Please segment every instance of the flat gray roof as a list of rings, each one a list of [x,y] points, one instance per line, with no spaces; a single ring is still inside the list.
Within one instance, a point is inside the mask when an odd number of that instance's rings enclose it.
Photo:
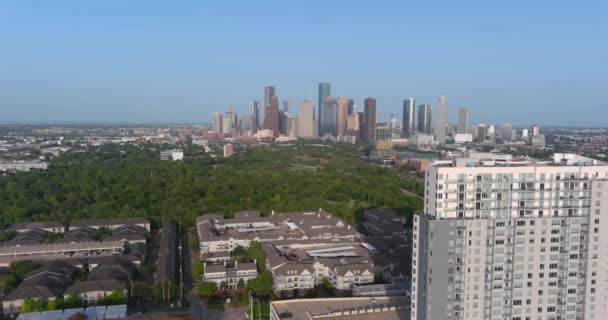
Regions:
[[[389,320],[410,319],[410,302],[404,297],[355,297],[353,298],[335,298],[313,299],[303,299],[276,301],[271,302],[271,306],[279,315],[284,312],[290,312],[293,316],[289,319],[308,319],[312,318],[335,319],[379,320]]]

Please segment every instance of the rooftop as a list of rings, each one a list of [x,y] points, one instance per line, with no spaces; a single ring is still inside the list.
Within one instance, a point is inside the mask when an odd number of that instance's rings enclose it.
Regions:
[[[304,299],[273,301],[270,306],[274,309],[281,319],[317,319],[321,318],[328,319],[387,320],[410,319],[410,314],[409,301],[402,297],[378,297],[374,298],[362,297],[355,298],[334,298],[312,299]],[[290,317],[281,317],[281,314],[290,314]]]

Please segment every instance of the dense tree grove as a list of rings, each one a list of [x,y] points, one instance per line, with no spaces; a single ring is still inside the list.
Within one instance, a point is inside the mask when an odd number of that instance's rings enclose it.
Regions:
[[[273,210],[280,212],[325,209],[351,222],[359,222],[364,208],[381,206],[397,209],[400,213],[408,214],[421,208],[421,199],[403,194],[400,189],[405,188],[420,193],[416,182],[403,180],[393,169],[382,168],[371,163],[362,156],[364,152],[351,145],[311,146],[300,144],[281,146],[251,148],[226,159],[202,156],[181,162],[159,161],[159,151],[164,147],[156,145],[127,145],[109,144],[82,152],[72,152],[54,160],[48,170],[22,173],[12,177],[0,177],[0,200],[1,224],[6,226],[16,222],[39,220],[56,220],[70,223],[81,218],[145,216],[157,222],[164,218],[177,220],[180,215],[183,223],[192,224],[197,216],[207,213],[230,215],[237,211],[249,209],[269,214]]]

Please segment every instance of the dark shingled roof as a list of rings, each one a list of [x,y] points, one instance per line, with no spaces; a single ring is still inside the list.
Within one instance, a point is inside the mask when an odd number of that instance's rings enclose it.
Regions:
[[[65,290],[65,294],[78,294],[95,291],[110,291],[119,290],[121,291],[126,289],[126,285],[125,282],[114,279],[105,279],[103,280],[94,280],[80,281],[75,283]]]
[[[72,223],[72,227],[91,226],[103,226],[107,225],[130,224],[138,224],[151,223],[148,219],[141,217],[126,217],[124,218],[116,218],[94,219],[86,219],[80,220],[73,224]]]

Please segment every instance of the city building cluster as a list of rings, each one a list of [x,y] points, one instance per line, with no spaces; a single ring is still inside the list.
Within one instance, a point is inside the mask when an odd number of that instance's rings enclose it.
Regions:
[[[264,87],[264,101],[254,100],[250,102],[250,113],[239,117],[235,111],[213,113],[213,126],[203,135],[210,139],[236,139],[240,141],[289,141],[297,139],[322,139],[348,143],[360,142],[373,145],[376,154],[384,154],[391,151],[394,145],[414,145],[418,147],[429,148],[447,143],[462,144],[498,144],[528,145],[542,149],[550,142],[546,136],[541,133],[539,125],[517,128],[508,123],[497,126],[481,123],[473,126],[470,121],[470,109],[463,107],[458,109],[458,118],[455,124],[450,123],[448,117],[448,97],[440,96],[435,107],[430,104],[417,104],[414,96],[403,100],[401,120],[390,113],[390,120],[383,122],[376,118],[386,114],[377,112],[376,98],[372,97],[365,98],[362,111],[357,111],[354,100],[344,96],[331,96],[331,83],[324,82],[319,84],[316,106],[310,98],[303,100],[300,104],[299,115],[295,114],[287,101],[280,102],[275,87],[271,86]],[[229,156],[232,152],[224,152]]]

